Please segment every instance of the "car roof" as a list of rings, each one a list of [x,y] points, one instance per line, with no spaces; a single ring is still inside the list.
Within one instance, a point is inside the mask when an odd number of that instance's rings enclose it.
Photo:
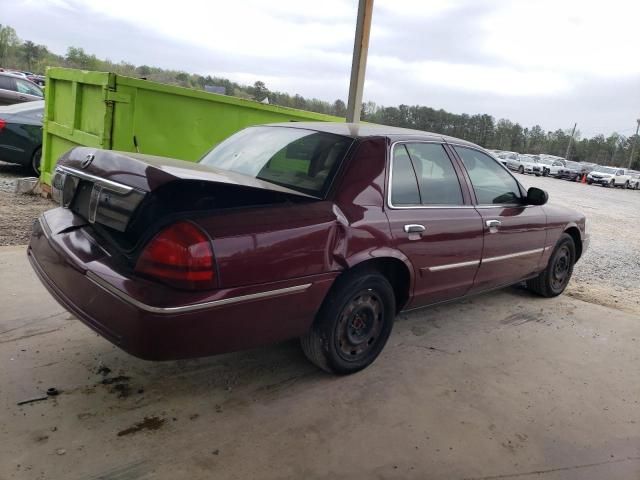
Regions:
[[[281,127],[305,129],[328,133],[355,138],[378,137],[387,137],[393,140],[401,140],[408,139],[434,141],[442,141],[481,148],[470,142],[450,136],[417,130],[375,124],[363,123],[319,122],[287,122],[263,125],[271,127],[274,126]]]

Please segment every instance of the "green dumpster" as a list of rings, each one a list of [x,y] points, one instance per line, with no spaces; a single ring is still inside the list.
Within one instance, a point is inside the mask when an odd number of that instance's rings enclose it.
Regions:
[[[344,121],[344,119],[316,113],[264,104],[247,100],[122,76],[112,73],[59,68],[48,68],[46,81],[43,149],[41,181],[49,185],[56,161],[64,152],[78,145],[158,155],[192,161],[196,161],[214,145],[235,132],[250,125],[288,121]]]

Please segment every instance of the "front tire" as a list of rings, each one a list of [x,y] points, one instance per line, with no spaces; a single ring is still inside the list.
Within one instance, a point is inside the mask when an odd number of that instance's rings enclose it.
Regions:
[[[34,174],[38,177],[40,177],[41,171],[40,167],[41,165],[41,157],[42,151],[41,147],[38,147],[35,151],[32,156],[31,163],[31,169]]]
[[[518,170],[518,171],[520,174],[524,174],[524,167],[522,166],[520,166]]]
[[[327,296],[309,332],[301,338],[301,346],[308,359],[318,367],[330,373],[339,374],[350,374],[364,369],[376,359],[384,347],[390,335],[394,321],[396,304],[393,288],[385,277],[376,271],[357,272],[348,272],[338,279]]]
[[[545,269],[539,276],[526,282],[528,289],[544,297],[550,298],[560,295],[565,289],[571,278],[576,258],[576,247],[573,238],[569,235],[565,233],[560,237]]]

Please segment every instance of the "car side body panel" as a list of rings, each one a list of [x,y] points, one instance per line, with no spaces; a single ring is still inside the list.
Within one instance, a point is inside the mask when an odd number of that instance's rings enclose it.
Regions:
[[[200,178],[217,188],[234,187],[233,195],[270,189],[280,199],[276,202],[199,212],[188,218],[210,237],[215,258],[218,289],[200,291],[181,290],[137,276],[131,267],[124,267],[122,254],[107,247],[100,230],[69,209],[58,208],[44,214],[35,226],[28,252],[33,268],[56,299],[97,332],[130,353],[146,359],[174,359],[208,355],[247,348],[301,336],[308,331],[334,282],[344,272],[370,261],[389,260],[406,267],[408,282],[406,309],[444,301],[521,280],[542,270],[553,246],[563,231],[576,227],[584,241],[584,216],[554,207],[503,207],[485,210],[474,205],[468,176],[443,137],[429,136],[427,141],[441,142],[451,158],[463,190],[464,208],[391,209],[387,202],[389,148],[393,142],[415,140],[414,134],[403,137],[399,135],[369,135],[357,139],[324,199],[294,193],[273,184],[266,186],[256,180],[243,187],[241,177],[202,167],[192,168],[177,161],[127,154],[79,149],[62,159],[62,165],[80,170],[83,158],[92,154],[91,173],[112,182],[135,182],[132,186],[148,193],[177,181]],[[412,238],[403,228],[406,223],[423,222],[428,229],[420,238]],[[487,232],[484,221],[499,216],[505,228],[498,236]],[[538,253],[484,263],[488,257],[499,257],[530,250]]]

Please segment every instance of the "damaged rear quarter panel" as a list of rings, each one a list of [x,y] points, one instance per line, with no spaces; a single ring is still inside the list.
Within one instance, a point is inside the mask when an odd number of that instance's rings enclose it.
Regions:
[[[338,272],[352,267],[363,261],[380,257],[392,257],[407,261],[402,255],[386,247],[390,242],[390,229],[383,209],[387,143],[384,137],[362,140],[336,180],[327,200],[310,201],[305,203],[266,206],[253,209],[223,212],[215,217],[198,221],[212,237],[222,287],[264,283],[330,272]]]

